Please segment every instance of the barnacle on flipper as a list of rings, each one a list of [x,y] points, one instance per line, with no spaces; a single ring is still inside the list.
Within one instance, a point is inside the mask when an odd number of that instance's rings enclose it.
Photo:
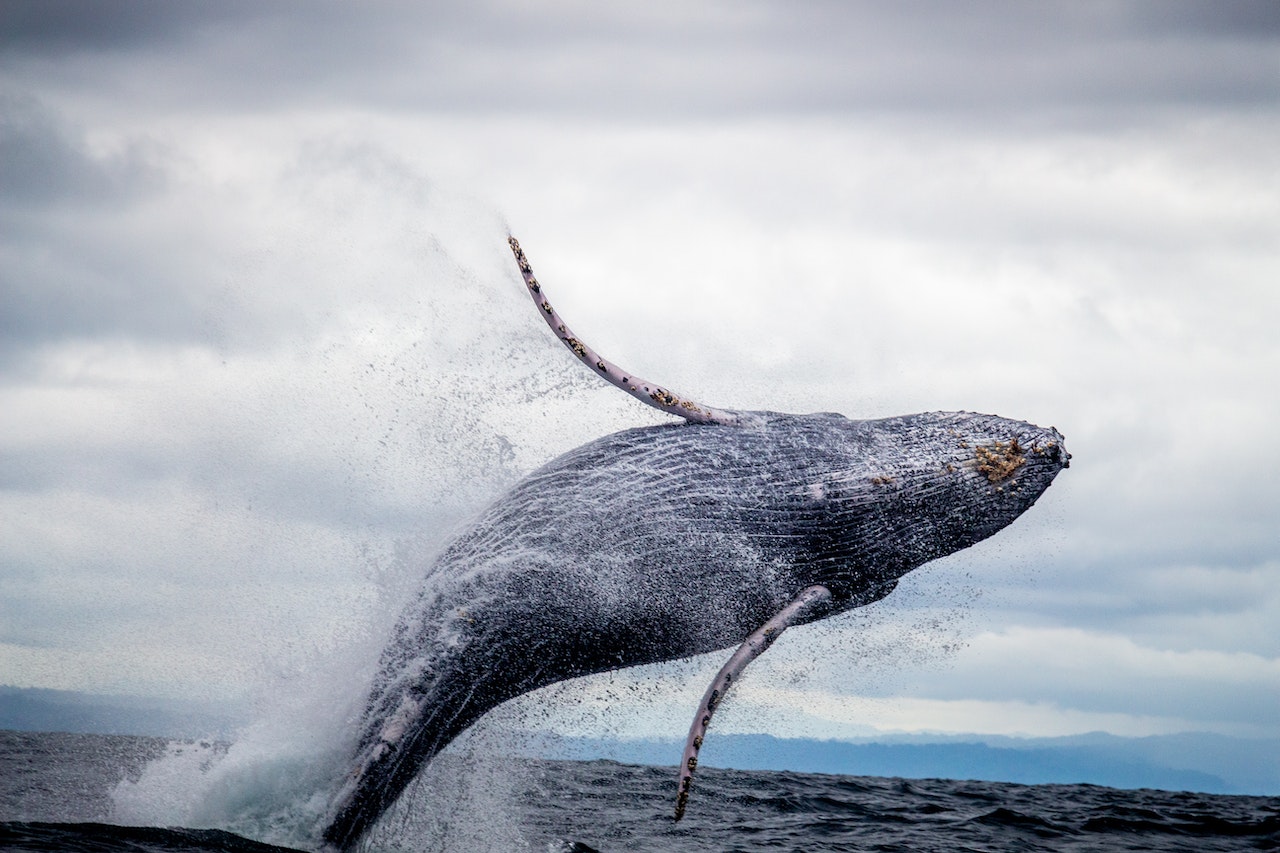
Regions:
[[[990,446],[978,446],[974,452],[978,471],[986,475],[990,483],[997,483],[1008,478],[1027,462],[1019,443],[1015,437],[1008,443],[997,441]]]
[[[659,388],[651,392],[649,396],[663,406],[673,407],[679,404],[680,400],[674,395],[663,389]]]

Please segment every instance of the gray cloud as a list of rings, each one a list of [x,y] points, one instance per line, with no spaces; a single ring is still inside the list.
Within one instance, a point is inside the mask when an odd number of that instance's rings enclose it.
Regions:
[[[158,187],[162,179],[162,165],[156,162],[158,152],[148,150],[141,144],[130,145],[126,150],[102,156],[91,155],[80,132],[32,97],[0,93],[0,210],[11,214],[33,206],[39,208],[58,202],[112,204],[134,199]]]
[[[1280,16],[1267,0],[1206,9],[1199,3],[1153,1],[1140,3],[1067,3],[1014,7],[1003,4],[739,3],[663,4],[633,7],[567,2],[532,7],[510,2],[352,6],[341,4],[126,4],[12,3],[16,23],[2,48],[3,68],[24,78],[39,73],[63,81],[96,67],[101,92],[173,109],[184,105],[342,103],[469,113],[560,113],[620,119],[778,114],[949,114],[967,121],[1084,122],[1133,120],[1150,113],[1194,108],[1228,111],[1275,103]],[[143,79],[125,75],[140,63],[155,69]]]
[[[1018,631],[1009,636],[978,637],[973,644],[991,647],[991,658],[962,654],[953,665],[931,677],[920,693],[933,698],[965,699],[976,698],[1054,703],[1081,710],[1233,722],[1269,726],[1275,721],[1269,710],[1280,682],[1280,671],[1274,663],[1255,656],[1194,652],[1177,653],[1144,647],[1114,635],[1093,638],[1067,631],[1048,630],[1044,632]],[[1082,669],[1086,675],[1063,682],[1063,673]],[[1001,661],[996,667],[987,664],[992,658]]]
[[[0,218],[7,233],[0,270],[0,364],[16,358],[40,341],[111,334],[139,334],[171,338],[184,336],[182,315],[198,314],[187,301],[200,298],[198,292],[172,288],[172,271],[147,267],[154,259],[141,260],[134,245],[123,245],[114,229],[143,203],[163,190],[167,163],[159,151],[139,142],[105,154],[92,154],[82,132],[30,96],[0,96]]]
[[[0,38],[0,50],[31,54],[56,53],[127,51],[153,44],[172,44],[212,23],[223,22],[249,25],[270,3],[238,2],[234,0],[216,4],[177,4],[154,0],[133,0],[107,5],[87,0],[14,0],[5,3]]]

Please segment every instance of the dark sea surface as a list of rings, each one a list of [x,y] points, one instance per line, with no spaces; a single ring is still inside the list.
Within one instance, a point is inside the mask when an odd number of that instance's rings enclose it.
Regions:
[[[497,762],[502,779],[494,799],[479,798],[429,819],[416,820],[412,803],[375,832],[368,850],[644,851],[1232,851],[1280,850],[1280,798],[1120,790],[1088,785],[1016,785],[1003,783],[892,779],[778,772],[701,769],[688,816],[678,825],[671,820],[674,769],[624,765],[606,761],[565,762],[514,760]],[[0,732],[0,849],[91,851],[266,851],[279,849],[218,828],[118,827],[112,793],[121,780],[138,779],[148,763],[183,749],[217,758],[219,748],[209,744],[177,744],[150,737]],[[436,787],[414,793],[416,800],[431,799]]]

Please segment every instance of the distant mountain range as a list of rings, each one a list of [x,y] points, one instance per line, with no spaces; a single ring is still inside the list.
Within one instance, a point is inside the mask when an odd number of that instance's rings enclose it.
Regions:
[[[973,735],[888,735],[844,741],[775,738],[769,735],[712,734],[699,757],[704,766],[890,777],[965,779],[1035,784],[1086,783],[1112,787],[1280,796],[1280,740],[1251,740],[1201,733],[1129,738],[1100,733],[1054,738],[1020,738]],[[0,729],[227,739],[249,718],[244,711],[190,702],[0,686]],[[680,740],[625,740],[539,735],[527,755],[568,760],[612,759],[623,763],[675,766],[683,747]]]
[[[1027,739],[973,735],[937,736],[893,735],[851,742],[777,738],[769,735],[718,735],[710,734],[698,760],[702,765],[749,770],[774,770],[888,777],[985,780],[1030,784],[1094,784],[1113,787],[1228,794],[1280,795],[1280,741],[1240,739],[1205,733],[1129,738],[1097,733],[1068,737]],[[633,764],[675,765],[684,745],[678,741],[547,738],[536,754],[563,759],[605,758]]]
[[[0,685],[0,729],[27,731],[50,731],[95,734],[146,735],[181,739],[194,738],[228,738],[244,720],[244,715],[233,710],[216,709],[202,703],[126,696],[110,696],[58,690],[19,688]]]

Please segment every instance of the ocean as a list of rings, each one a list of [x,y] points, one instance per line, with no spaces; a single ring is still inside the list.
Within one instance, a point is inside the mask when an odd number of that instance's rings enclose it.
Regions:
[[[1280,798],[1114,789],[1091,785],[1023,785],[973,781],[923,780],[700,768],[690,812],[679,825],[671,821],[674,768],[625,765],[609,761],[492,760],[480,769],[447,754],[438,769],[386,818],[364,846],[368,851],[536,851],[540,853],[588,853],[592,851],[880,851],[985,851],[1255,851],[1280,849]],[[309,847],[307,838],[278,838],[285,831],[265,823],[252,833],[241,825],[182,827],[121,825],[120,792],[138,782],[150,766],[184,753],[199,756],[195,768],[213,766],[226,751],[223,745],[125,736],[0,731],[0,849],[31,851],[237,851],[241,853]]]

